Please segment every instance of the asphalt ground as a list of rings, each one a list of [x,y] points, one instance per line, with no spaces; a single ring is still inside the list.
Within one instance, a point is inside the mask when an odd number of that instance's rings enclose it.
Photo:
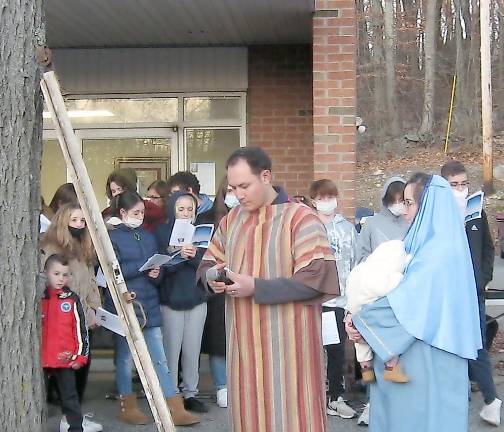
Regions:
[[[84,413],[90,412],[94,414],[94,420],[100,422],[104,427],[104,431],[113,432],[155,432],[157,429],[154,423],[143,426],[131,426],[118,422],[115,418],[119,410],[119,401],[106,399],[105,395],[114,390],[114,380],[113,363],[111,359],[98,359],[93,361],[83,409]],[[216,405],[214,392],[209,371],[208,360],[207,356],[202,356],[200,387],[201,391],[200,398],[209,406],[209,412],[201,416],[201,424],[185,428],[181,427],[176,430],[189,430],[211,432],[228,431],[227,422],[227,409],[220,408]],[[479,412],[483,404],[480,392],[471,393],[470,414],[470,432],[504,431],[504,423],[498,428],[485,424],[479,417]],[[364,432],[367,427],[357,426],[357,418],[346,420],[329,416],[328,421],[328,430],[332,432]],[[60,408],[54,405],[48,405],[48,417],[46,425],[46,432],[59,432]],[[493,288],[504,289],[504,260],[496,257]],[[348,397],[348,403],[360,413],[363,408],[366,396],[362,393],[350,393]],[[504,393],[504,371],[500,369],[494,369],[494,378],[498,389],[498,393],[503,399]],[[504,363],[504,353],[492,353],[492,362],[497,363]],[[151,413],[146,399],[139,399],[139,405],[145,413]],[[493,315],[504,312],[504,307],[488,308],[488,312]],[[504,329],[504,317],[500,322],[500,328]]]

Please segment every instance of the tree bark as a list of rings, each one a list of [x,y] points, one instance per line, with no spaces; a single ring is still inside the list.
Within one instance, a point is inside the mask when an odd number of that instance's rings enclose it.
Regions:
[[[428,141],[432,138],[434,123],[434,103],[435,89],[436,67],[436,55],[437,37],[439,26],[440,9],[438,0],[427,0],[426,3],[425,38],[425,43],[424,47],[425,57],[424,66],[425,70],[424,79],[424,98],[422,114],[422,120],[419,131],[420,138],[424,141]]]
[[[42,432],[43,393],[39,351],[39,305],[40,293],[38,239],[39,214],[41,202],[40,188],[41,140],[42,127],[40,87],[40,74],[35,55],[36,45],[44,43],[42,0],[0,0],[0,231],[0,315],[0,386],[2,393],[0,400],[1,429],[5,431]]]
[[[383,71],[383,64],[384,60],[383,49],[383,12],[380,0],[372,0],[371,5],[372,46],[372,60],[374,76],[374,115],[376,122],[376,137],[379,151],[383,154],[385,150],[386,137],[388,130],[388,126],[384,115],[385,89]]]
[[[467,36],[464,40],[462,21],[464,15],[463,11],[467,8],[467,0],[454,0],[455,12],[455,30],[456,52],[456,67],[457,83],[455,100],[454,121],[454,129],[457,135],[464,138],[472,136],[471,128],[472,124],[469,118],[469,113],[468,108],[470,104],[470,97],[468,91],[468,86],[467,79],[469,58],[468,58],[469,46]],[[466,28],[468,24],[464,22]]]
[[[395,137],[399,132],[399,124],[396,106],[396,76],[395,72],[396,62],[396,38],[395,25],[394,6],[392,1],[384,1],[384,40],[385,62],[386,84],[386,93],[387,109],[390,121],[391,132]]]

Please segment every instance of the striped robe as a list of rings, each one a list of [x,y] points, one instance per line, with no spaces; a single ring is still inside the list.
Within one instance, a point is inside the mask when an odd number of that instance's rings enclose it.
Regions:
[[[314,275],[308,272],[308,279],[313,283],[304,283],[322,294],[310,303],[294,302],[272,305],[255,303],[254,298],[226,298],[227,369],[228,381],[228,401],[230,413],[230,430],[237,432],[324,432],[326,428],[325,372],[321,339],[321,302],[338,294],[337,274],[333,255],[328,244],[324,226],[313,212],[305,206],[293,203],[273,204],[249,213],[239,207],[233,210],[222,220],[204,257],[199,273],[218,263],[226,262],[231,271],[267,280],[278,278],[294,279],[316,261],[324,266],[328,265],[331,271]]]

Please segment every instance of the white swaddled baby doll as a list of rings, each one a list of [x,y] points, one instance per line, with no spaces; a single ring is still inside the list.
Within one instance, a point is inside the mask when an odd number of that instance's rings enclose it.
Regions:
[[[400,240],[392,240],[380,244],[366,260],[353,268],[347,279],[347,302],[346,309],[353,314],[358,313],[363,306],[369,304],[386,295],[396,288],[403,278],[404,271],[411,258],[405,251],[404,242]],[[361,364],[363,380],[368,383],[376,381],[372,365],[373,353],[369,345],[364,342],[356,342],[355,345],[357,361]],[[384,379],[390,381],[401,383],[409,382],[409,378],[402,372],[397,356],[385,363]]]

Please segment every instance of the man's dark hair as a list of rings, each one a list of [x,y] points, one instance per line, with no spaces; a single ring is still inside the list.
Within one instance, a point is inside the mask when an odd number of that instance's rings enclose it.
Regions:
[[[402,197],[404,190],[405,185],[403,182],[399,181],[394,181],[389,185],[385,194],[382,200],[382,202],[384,206],[388,206],[394,204],[398,195]]]
[[[441,169],[441,176],[446,179],[451,176],[453,176],[466,173],[467,172],[465,166],[460,162],[456,160],[451,160],[443,165]]]
[[[421,201],[424,191],[430,180],[432,176],[428,174],[421,172],[413,174],[411,178],[406,183],[405,187],[409,185],[413,185],[413,196],[420,209]]]
[[[68,266],[69,264],[68,259],[64,256],[60,254],[53,254],[49,256],[45,262],[44,269],[44,271],[48,271],[53,264],[58,263],[64,266]]]
[[[191,190],[193,194],[198,195],[199,197],[201,185],[197,177],[192,173],[188,171],[181,171],[172,175],[167,181],[170,189],[175,186],[179,186],[182,190]]]
[[[226,165],[226,169],[234,165],[241,160],[246,161],[250,168],[253,174],[258,175],[265,170],[272,171],[272,163],[270,158],[264,150],[258,147],[246,147],[236,150],[228,159]]]

